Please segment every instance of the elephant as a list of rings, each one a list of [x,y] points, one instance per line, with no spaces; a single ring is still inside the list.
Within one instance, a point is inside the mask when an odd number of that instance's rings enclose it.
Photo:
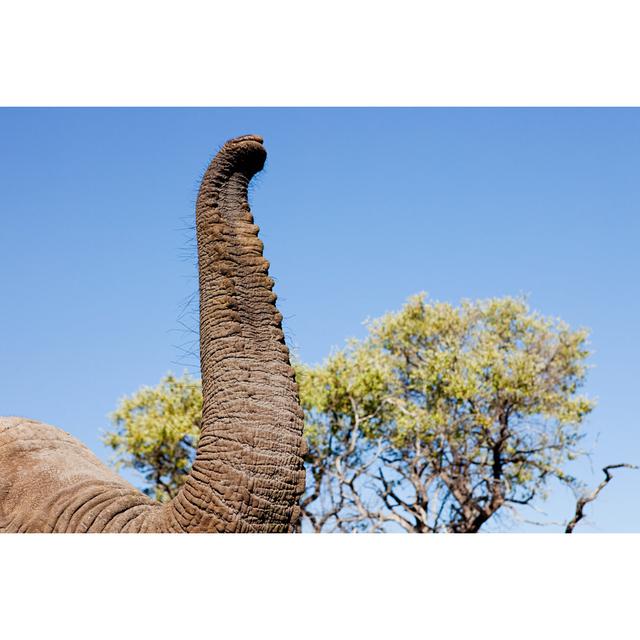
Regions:
[[[282,317],[275,304],[274,282],[268,275],[269,266],[248,202],[248,186],[253,176],[263,169],[267,154],[261,136],[246,135],[227,141],[211,161],[203,177],[196,202],[196,225],[200,311],[200,358],[203,394],[201,432],[193,467],[175,499],[163,504],[144,495],[104,464],[85,446],[66,432],[50,425],[19,417],[0,417],[0,532],[177,532],[295,532],[300,513],[298,502],[305,486],[303,420],[297,386],[282,328]]]

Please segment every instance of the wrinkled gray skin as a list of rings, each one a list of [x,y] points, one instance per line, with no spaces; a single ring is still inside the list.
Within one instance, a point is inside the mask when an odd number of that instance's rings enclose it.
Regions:
[[[304,487],[302,423],[303,416],[284,338],[268,268],[247,201],[247,187],[253,175],[262,169],[267,154],[258,136],[244,136],[227,142],[211,163],[203,178],[196,206],[199,273],[201,365],[204,398],[202,431],[194,464],[185,484],[172,502],[162,505],[148,498],[100,462],[85,446],[58,428],[21,417],[0,418],[0,532],[292,532],[299,514],[298,499]]]

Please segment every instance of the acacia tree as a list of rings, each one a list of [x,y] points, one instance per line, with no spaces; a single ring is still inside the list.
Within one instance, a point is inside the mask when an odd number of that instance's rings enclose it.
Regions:
[[[545,499],[553,479],[579,492],[584,486],[566,471],[567,463],[581,454],[582,426],[594,403],[579,393],[586,377],[587,333],[530,311],[523,299],[505,298],[452,305],[427,301],[425,295],[417,295],[400,310],[368,323],[368,337],[332,354],[322,365],[313,367],[299,364],[295,367],[305,416],[307,487],[301,499],[301,531],[347,531],[477,532],[489,522],[498,527],[526,507]],[[147,484],[146,492],[162,500],[172,497],[186,476],[197,446],[202,400],[199,382],[185,375],[182,379],[169,375],[155,388],[144,388],[122,402],[112,417],[115,429],[103,440],[116,451],[119,463],[141,471]],[[584,506],[598,495],[579,497],[575,518],[566,526],[569,532],[584,515]]]
[[[369,323],[369,337],[330,356],[320,368],[300,367],[298,375],[310,442],[309,464],[311,469],[309,487],[302,501],[305,518],[314,530],[401,530],[419,532],[477,532],[490,519],[543,497],[552,477],[576,489],[580,483],[564,471],[567,462],[580,455],[581,425],[594,403],[577,392],[585,379],[586,331],[571,331],[565,324],[532,313],[523,300],[510,298],[464,303],[457,308],[445,303],[427,303],[423,295],[412,297],[402,310]]]

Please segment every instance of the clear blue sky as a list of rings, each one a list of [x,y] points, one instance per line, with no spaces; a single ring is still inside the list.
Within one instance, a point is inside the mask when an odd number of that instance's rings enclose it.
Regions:
[[[192,223],[199,178],[217,148],[228,138],[247,133],[263,134],[269,155],[265,171],[254,181],[251,202],[276,282],[287,338],[302,360],[315,364],[349,336],[364,336],[363,320],[398,308],[409,295],[423,290],[442,301],[526,293],[534,309],[591,329],[592,357],[587,392],[599,401],[586,427],[593,450],[592,462],[577,463],[573,471],[594,486],[601,478],[600,467],[607,463],[640,462],[640,431],[636,408],[640,375],[639,315],[640,109],[262,109],[0,109],[0,293],[0,415],[24,415],[60,426],[85,442],[106,461],[110,455],[98,441],[119,398],[145,384],[155,384],[167,370],[197,372],[197,357],[182,354],[180,346],[193,340],[197,324],[183,306],[196,289]],[[589,509],[591,525],[581,526],[582,531],[640,531],[640,472],[622,471]],[[562,489],[546,505],[550,518],[563,519],[571,514],[573,497]]]

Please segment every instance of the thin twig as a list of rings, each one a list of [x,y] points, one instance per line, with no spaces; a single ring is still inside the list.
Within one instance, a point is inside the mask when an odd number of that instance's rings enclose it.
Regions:
[[[577,500],[575,513],[574,517],[570,520],[566,526],[565,533],[572,533],[577,523],[585,517],[584,510],[585,506],[596,499],[600,493],[613,477],[609,471],[612,469],[621,468],[626,468],[637,469],[637,466],[625,463],[609,465],[606,465],[602,470],[605,475],[605,478],[592,493],[581,497]]]

